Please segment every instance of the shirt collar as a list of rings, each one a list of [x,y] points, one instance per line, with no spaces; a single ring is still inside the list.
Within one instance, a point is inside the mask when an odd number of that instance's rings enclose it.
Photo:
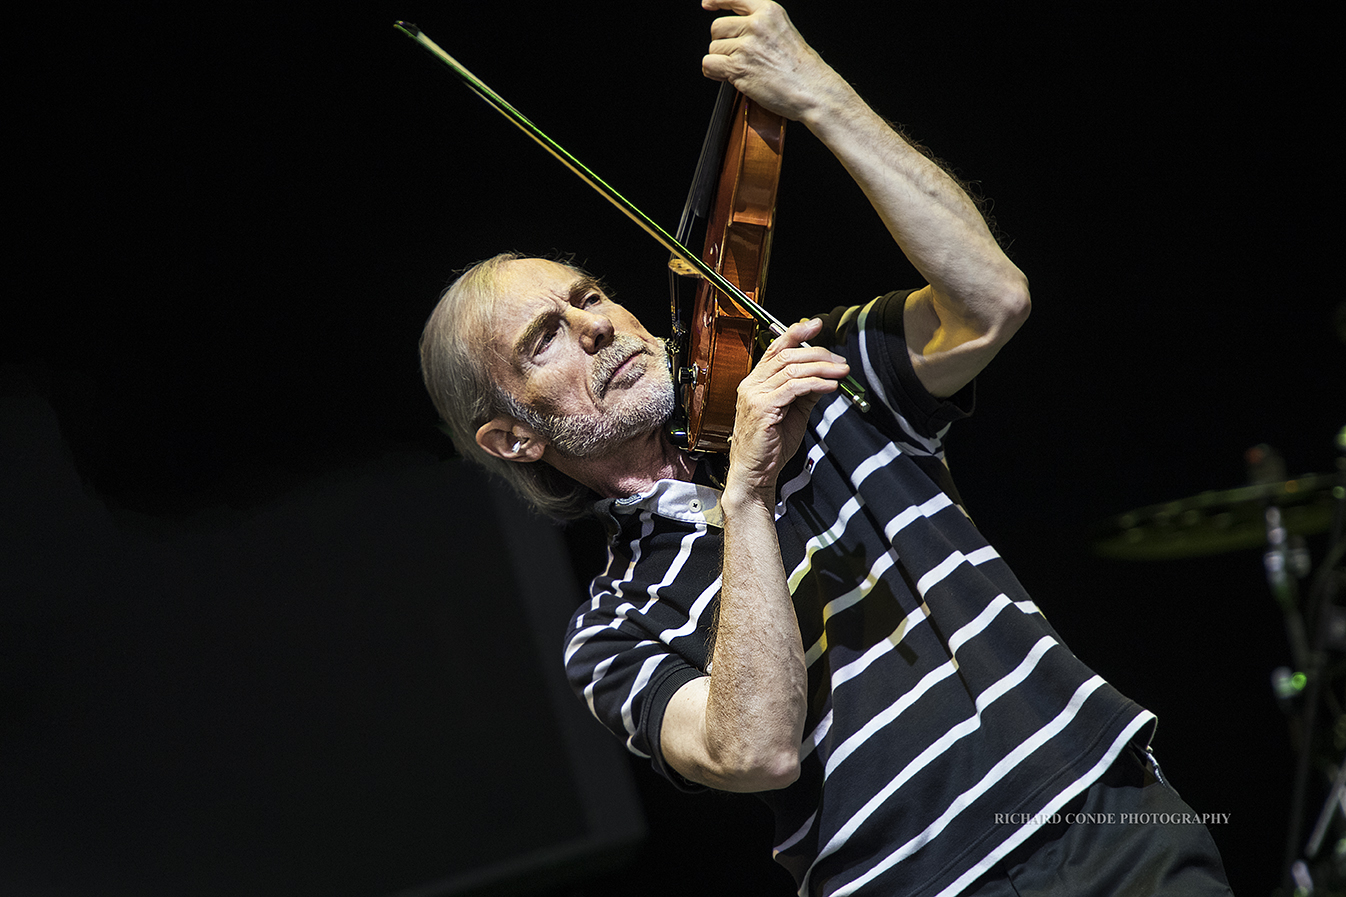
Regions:
[[[605,498],[596,503],[595,508],[599,513],[608,515],[633,514],[648,511],[663,517],[696,525],[707,525],[722,529],[723,523],[719,489],[679,480],[666,479],[659,481],[648,491],[624,498]]]

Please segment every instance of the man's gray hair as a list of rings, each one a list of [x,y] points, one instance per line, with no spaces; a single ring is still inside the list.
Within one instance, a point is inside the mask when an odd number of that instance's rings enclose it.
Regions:
[[[420,342],[421,367],[426,387],[460,454],[471,459],[504,480],[537,511],[562,521],[584,516],[598,495],[545,462],[524,463],[507,461],[489,454],[476,443],[475,434],[482,425],[503,413],[523,420],[519,405],[492,376],[487,362],[492,352],[492,311],[498,297],[498,273],[507,262],[526,257],[522,253],[506,252],[468,267],[444,292],[425,326]],[[563,262],[579,275],[584,271]]]

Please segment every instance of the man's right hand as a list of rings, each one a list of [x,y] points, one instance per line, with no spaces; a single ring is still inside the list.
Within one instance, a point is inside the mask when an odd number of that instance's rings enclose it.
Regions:
[[[821,332],[822,322],[816,318],[792,325],[770,345],[759,362],[739,386],[734,431],[731,442],[729,476],[726,486],[726,501],[754,496],[773,504],[776,481],[781,470],[799,447],[810,412],[823,395],[834,391],[851,370],[845,359],[823,348],[801,345]]]

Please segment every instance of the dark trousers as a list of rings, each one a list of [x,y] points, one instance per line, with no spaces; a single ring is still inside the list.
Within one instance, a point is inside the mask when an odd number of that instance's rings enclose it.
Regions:
[[[1232,897],[1220,856],[1205,824],[1181,821],[1197,815],[1164,780],[1149,754],[1129,746],[1100,779],[1059,811],[1059,821],[1049,822],[963,893],[968,897],[1116,897]]]

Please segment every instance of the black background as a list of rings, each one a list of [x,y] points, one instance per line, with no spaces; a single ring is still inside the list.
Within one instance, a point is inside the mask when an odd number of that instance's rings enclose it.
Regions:
[[[698,73],[709,17],[692,3],[518,6],[415,2],[204,10],[124,4],[16,23],[8,39],[18,164],[11,163],[14,281],[3,309],[4,391],[49,402],[87,495],[168,535],[206,514],[258,515],[327,477],[449,458],[417,373],[416,339],[436,295],[458,267],[505,249],[573,252],[655,329],[666,314],[664,252],[391,27],[395,19],[411,20],[658,221],[676,223],[715,88]],[[1002,4],[936,8],[799,2],[790,9],[798,27],[883,115],[900,122],[989,198],[1009,252],[1033,284],[1034,316],[979,381],[979,414],[955,432],[949,459],[972,512],[1078,655],[1161,718],[1156,748],[1167,772],[1196,810],[1230,815],[1214,829],[1237,893],[1268,893],[1280,864],[1293,758],[1268,676],[1289,654],[1256,550],[1159,564],[1100,560],[1089,553],[1089,527],[1119,511],[1244,482],[1244,450],[1265,441],[1284,453],[1291,474],[1330,469],[1343,414],[1343,347],[1335,330],[1340,197],[1321,24],[1300,15],[1146,14],[1124,7]],[[789,131],[768,302],[785,319],[914,283],[914,275],[841,168],[801,125]],[[758,818],[743,802],[667,794],[642,779],[654,837],[668,846],[640,854],[642,886],[742,894],[767,842],[711,817]],[[142,613],[130,588],[92,610],[109,633]],[[485,570],[504,557],[466,525],[460,537]],[[595,562],[592,532],[570,532],[581,567]],[[461,596],[462,577],[443,569],[444,595]],[[4,511],[11,534],[24,527],[18,509]],[[395,594],[402,566],[382,586]]]

